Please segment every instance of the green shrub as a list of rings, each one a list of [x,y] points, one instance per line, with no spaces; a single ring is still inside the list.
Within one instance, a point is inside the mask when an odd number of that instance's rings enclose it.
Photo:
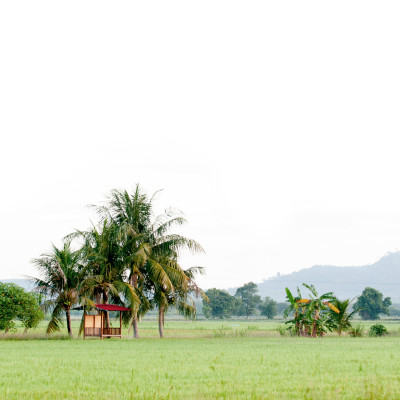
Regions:
[[[281,337],[282,336],[287,336],[288,332],[287,327],[283,325],[279,325],[278,327],[278,331]]]
[[[26,329],[36,327],[40,321],[44,317],[39,305],[39,296],[34,293],[28,293],[23,288],[11,283],[0,283],[0,330],[4,330],[6,332],[12,332],[16,330],[15,324],[14,320],[19,320]]]
[[[364,336],[364,331],[363,327],[359,324],[358,325],[352,326],[349,330],[348,332],[350,336],[355,337],[360,337]]]
[[[388,335],[388,332],[384,325],[380,324],[376,324],[372,326],[371,326],[369,331],[369,335],[372,336],[383,336]]]

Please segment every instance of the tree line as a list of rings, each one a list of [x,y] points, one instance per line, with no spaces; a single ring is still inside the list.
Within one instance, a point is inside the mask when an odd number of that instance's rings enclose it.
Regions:
[[[258,289],[256,284],[253,282],[249,282],[238,288],[233,296],[226,291],[214,288],[210,289],[205,292],[208,300],[203,300],[203,315],[207,318],[229,318],[233,316],[242,316],[249,317],[255,315],[261,315],[271,319],[279,313],[277,312],[282,310],[282,303],[278,303],[269,297],[261,298],[257,293]],[[286,309],[286,303],[283,303]]]
[[[229,318],[233,316],[242,317],[247,317],[258,315],[271,319],[278,315],[287,316],[294,314],[295,307],[291,306],[292,300],[288,296],[286,302],[277,302],[268,296],[263,299],[257,294],[258,288],[254,282],[249,282],[238,288],[233,296],[226,291],[214,288],[210,289],[205,292],[210,301],[203,301],[203,315],[207,318]],[[389,315],[390,311],[391,301],[389,297],[384,298],[382,293],[373,288],[368,287],[363,290],[360,296],[352,300],[346,299],[342,301],[341,308],[346,304],[345,311],[351,310],[352,316],[358,313],[361,318],[365,320],[378,320],[380,314]],[[331,301],[340,301],[331,292],[329,295]]]
[[[389,315],[390,298],[383,298],[382,293],[372,288],[365,288],[356,301],[346,299],[342,303],[331,293],[326,294],[326,300],[301,302],[302,298],[287,294],[287,303],[278,303],[269,297],[261,298],[257,293],[257,285],[252,281],[237,289],[234,296],[223,290],[214,288],[203,292],[195,281],[196,275],[205,272],[201,267],[183,268],[180,264],[180,254],[186,250],[195,253],[205,252],[199,243],[174,232],[175,228],[187,222],[180,211],[169,209],[159,216],[154,215],[154,196],[150,197],[137,185],[133,192],[112,190],[102,205],[93,206],[99,219],[86,230],[77,230],[65,236],[62,247],[52,246],[50,252],[32,260],[40,275],[34,279],[37,294],[25,295],[13,284],[0,284],[0,330],[10,331],[14,328],[14,320],[19,319],[27,329],[36,326],[43,314],[38,305],[51,315],[46,332],[51,333],[61,329],[65,314],[68,334],[72,336],[71,311],[78,305],[89,311],[98,303],[127,306],[130,311],[123,313],[124,323],[132,327],[134,337],[139,338],[139,319],[151,310],[157,310],[159,333],[163,337],[164,315],[172,307],[187,318],[196,318],[196,299],[202,299],[203,315],[207,318],[224,318],[259,315],[272,319],[278,314],[299,317],[294,323],[295,329],[313,333],[322,331],[315,325],[324,320],[327,309],[324,301],[343,311],[341,315],[358,313],[363,319],[378,319],[380,314]],[[317,298],[315,288],[306,285],[314,299]],[[106,326],[110,326],[110,315],[106,313]],[[314,323],[317,310],[319,322]]]

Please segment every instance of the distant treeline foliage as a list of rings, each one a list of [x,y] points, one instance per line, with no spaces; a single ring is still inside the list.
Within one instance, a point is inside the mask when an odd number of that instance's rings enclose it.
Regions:
[[[261,298],[257,293],[257,286],[254,282],[249,282],[236,290],[234,297],[226,291],[214,288],[206,291],[209,302],[203,299],[203,315],[207,318],[229,318],[233,316],[243,316],[247,317],[255,315],[262,315],[269,319],[271,319],[278,314],[278,308],[278,303],[269,297]],[[283,303],[285,309],[287,307],[286,303]],[[282,310],[282,305],[280,305],[279,309]]]
[[[283,317],[286,309],[286,315],[293,315],[294,310],[289,308],[290,302],[278,302],[267,296],[263,299],[258,294],[258,287],[254,282],[249,282],[238,288],[233,296],[226,291],[215,288],[210,289],[205,292],[209,301],[204,300],[202,310],[204,317],[209,318],[221,318],[260,316],[271,319],[278,315]],[[345,310],[352,316],[357,313],[364,320],[377,320],[381,314],[387,315],[400,316],[400,305],[393,306],[389,297],[383,298],[383,294],[374,288],[366,287],[360,295],[352,300],[348,299],[340,301],[333,294],[331,300],[341,307],[345,306]],[[336,319],[335,312],[332,316]]]

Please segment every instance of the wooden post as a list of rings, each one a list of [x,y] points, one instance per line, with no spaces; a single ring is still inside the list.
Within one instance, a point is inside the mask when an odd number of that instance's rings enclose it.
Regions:
[[[84,324],[84,339],[86,339],[86,312],[84,309],[84,316],[83,314],[84,318],[84,322],[83,320]]]
[[[120,310],[120,337],[122,340],[122,313]]]
[[[102,311],[100,312],[101,318],[101,339],[103,339],[103,315]]]

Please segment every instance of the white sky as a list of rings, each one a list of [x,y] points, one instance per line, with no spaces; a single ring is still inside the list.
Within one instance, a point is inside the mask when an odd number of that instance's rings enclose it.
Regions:
[[[36,274],[29,260],[49,250],[50,243],[61,244],[61,238],[76,228],[87,229],[91,215],[85,205],[100,202],[112,188],[132,189],[137,181],[150,193],[165,188],[157,203],[161,210],[172,205],[184,211],[189,221],[183,232],[202,243],[207,256],[185,257],[184,266],[205,265],[208,275],[198,280],[205,287],[229,287],[318,264],[359,265],[374,262],[385,253],[400,248],[399,119],[400,102],[399,1],[217,1],[53,1],[5,1],[0,3],[0,83],[1,183],[0,278],[14,278]]]

